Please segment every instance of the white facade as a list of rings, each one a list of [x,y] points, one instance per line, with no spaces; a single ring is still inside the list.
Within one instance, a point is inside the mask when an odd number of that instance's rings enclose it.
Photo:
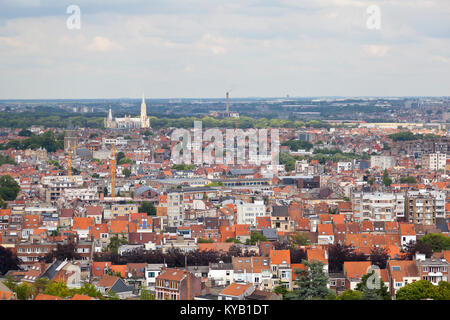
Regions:
[[[337,173],[341,173],[343,171],[352,171],[353,165],[352,167],[352,162],[338,162],[337,165]]]
[[[255,203],[248,203],[237,205],[237,224],[249,224],[253,226],[256,226],[256,218],[258,217],[262,217],[266,215],[266,206],[265,206],[263,201],[255,201]]]
[[[422,166],[427,169],[436,171],[437,170],[445,170],[446,166],[446,162],[447,156],[445,153],[441,153],[437,152],[439,153],[426,154],[422,155]]]
[[[391,156],[372,156],[370,160],[370,166],[371,168],[378,167],[383,170],[389,168],[393,167],[397,164],[396,163],[395,157]]]
[[[355,218],[359,218],[360,220],[381,221],[394,221],[398,218],[405,216],[405,198],[403,194],[393,193],[386,193],[376,192],[374,193],[354,193],[352,197],[352,204]]]

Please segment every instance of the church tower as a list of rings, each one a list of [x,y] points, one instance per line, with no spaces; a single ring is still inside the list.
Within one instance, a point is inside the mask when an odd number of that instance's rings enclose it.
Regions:
[[[116,124],[114,120],[112,114],[112,110],[110,105],[109,108],[108,116],[105,120],[105,128],[115,128],[116,126]]]
[[[150,126],[150,121],[148,117],[147,116],[147,111],[144,94],[143,94],[141,106],[141,115],[140,113],[141,128],[149,128]]]

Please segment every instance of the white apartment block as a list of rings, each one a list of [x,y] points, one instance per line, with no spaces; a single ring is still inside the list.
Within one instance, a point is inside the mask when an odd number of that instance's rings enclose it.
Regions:
[[[378,167],[383,170],[393,167],[396,165],[396,161],[395,157],[391,156],[372,156],[370,159],[370,166],[371,168]]]
[[[76,198],[77,198],[83,201],[92,201],[99,200],[98,193],[98,191],[96,187],[88,187],[90,188],[72,189],[64,189],[63,197],[68,201],[70,201]]]
[[[263,201],[255,201],[255,203],[246,203],[237,205],[237,224],[249,224],[256,227],[256,217],[262,217],[266,215],[266,207]]]
[[[352,171],[353,165],[352,167],[352,162],[338,162],[337,165],[337,173],[341,173],[343,171]]]
[[[436,171],[439,170],[445,170],[446,166],[447,155],[445,153],[441,153],[437,153],[427,154],[423,154],[422,157],[422,167],[427,169]]]
[[[354,212],[354,218],[361,221],[365,220],[374,221],[394,221],[398,218],[401,218],[405,216],[405,198],[403,194],[395,193],[386,193],[377,192],[373,193],[354,193],[351,200]]]

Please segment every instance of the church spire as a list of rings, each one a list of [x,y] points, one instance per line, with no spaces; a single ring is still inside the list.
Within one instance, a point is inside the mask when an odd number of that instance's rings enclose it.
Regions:
[[[111,121],[113,120],[112,115],[112,110],[110,105],[109,107],[108,120]]]
[[[141,113],[140,117],[141,123],[141,128],[146,128],[150,127],[149,118],[148,120],[147,114],[147,110],[145,100],[145,96],[143,92],[141,107]]]

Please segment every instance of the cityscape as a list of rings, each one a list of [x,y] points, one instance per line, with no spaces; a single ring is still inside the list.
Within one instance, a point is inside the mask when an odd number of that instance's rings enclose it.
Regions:
[[[201,316],[216,318],[219,314],[266,315],[273,301],[316,300],[450,300],[450,100],[448,83],[449,57],[441,68],[418,66],[425,76],[408,87],[409,79],[396,87],[397,78],[408,76],[385,51],[375,53],[390,62],[378,62],[383,79],[373,89],[373,96],[348,79],[342,81],[353,89],[340,94],[311,80],[311,86],[286,87],[286,91],[276,89],[284,83],[274,72],[274,85],[254,77],[260,88],[245,84],[253,62],[234,68],[236,85],[216,67],[205,82],[203,69],[182,90],[169,67],[183,53],[195,55],[181,37],[175,41],[169,29],[166,43],[147,34],[156,27],[158,20],[149,23],[120,0],[106,12],[83,0],[77,5],[44,1],[36,6],[15,4],[5,1],[0,19],[0,56],[13,59],[1,63],[0,110],[0,300],[89,300],[190,302],[177,311],[180,316]],[[100,15],[112,16],[136,33],[128,35],[136,48],[154,40],[155,58],[166,63],[166,77],[150,62],[141,66],[145,76],[130,76],[142,57],[132,63],[119,53],[124,64],[134,64],[126,71],[114,66],[115,50],[129,52],[119,30],[116,38],[95,38],[89,54],[79,51],[79,58],[69,57],[77,84],[69,80],[55,83],[58,61],[45,60],[29,35],[14,24],[42,22],[43,31],[61,19],[63,31],[54,31],[60,39],[56,47],[83,40],[94,29],[110,24],[100,19],[97,27],[92,20]],[[32,76],[18,82],[20,59],[27,59],[28,50],[37,56],[26,68],[42,73],[40,82]],[[372,29],[369,22],[383,5],[367,8],[352,0],[348,6],[370,16],[360,30],[380,31],[376,20]],[[243,11],[233,1],[210,12],[221,22],[222,13],[235,20]],[[238,42],[215,40],[210,56],[225,55],[242,44]],[[278,12],[329,11],[311,4],[293,8],[282,1],[271,9]],[[187,18],[155,0],[155,17]],[[257,18],[266,5],[243,3]],[[448,31],[433,52],[448,52]],[[22,45],[21,31],[30,42],[23,55],[15,56]],[[384,71],[384,63],[398,67],[389,78]],[[347,6],[323,0],[341,14]],[[205,3],[188,13],[202,16]],[[243,303],[220,309],[219,301]],[[423,7],[433,16],[436,0]],[[82,72],[93,73],[90,81],[78,78]],[[146,5],[136,0],[136,9],[147,10]],[[142,80],[149,76],[154,71],[161,79]],[[387,17],[397,9],[387,3]],[[204,89],[185,94],[195,84]],[[205,59],[206,69],[219,61]],[[282,41],[275,31],[269,41]],[[213,307],[200,307],[210,301],[217,301]],[[249,34],[259,28],[249,23]],[[174,56],[165,52],[172,49],[180,52]],[[106,84],[94,84],[103,76]],[[280,60],[293,58],[280,53]],[[388,20],[382,27],[393,28]]]

